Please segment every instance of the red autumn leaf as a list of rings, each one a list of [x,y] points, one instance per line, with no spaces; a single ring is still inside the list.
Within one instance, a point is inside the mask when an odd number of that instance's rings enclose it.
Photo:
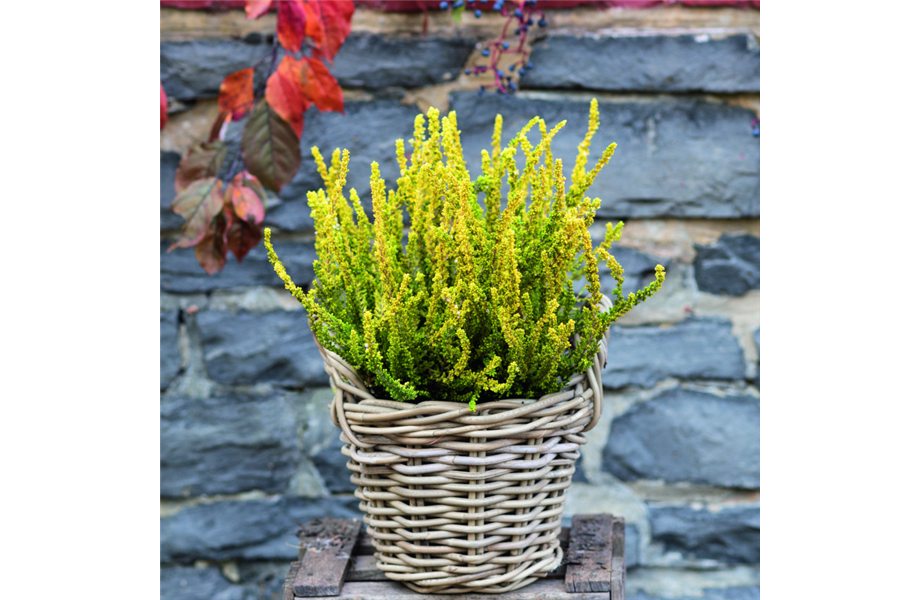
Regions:
[[[213,219],[223,210],[224,201],[221,188],[221,180],[212,177],[192,182],[189,186],[176,196],[171,205],[171,209],[182,216],[185,220],[181,236],[169,249],[170,251],[177,247],[189,247],[198,244],[206,235]]]
[[[226,232],[226,245],[229,250],[233,252],[237,259],[241,262],[245,255],[261,241],[261,231],[258,225],[249,222],[238,218],[234,218]]]
[[[302,104],[301,113],[315,103],[321,112],[334,111],[343,112],[343,93],[337,81],[331,74],[325,64],[318,59],[304,57],[298,59],[287,54],[281,62],[276,73],[271,76],[277,76],[275,86],[278,91],[268,99],[273,108],[284,99],[288,104],[282,108],[296,114],[297,100],[292,98],[295,85],[300,95]],[[279,114],[285,117],[285,112],[278,110]],[[302,113],[298,118],[302,119]]]
[[[182,158],[176,171],[175,186],[178,195],[194,181],[210,177],[216,177],[225,159],[227,147],[221,140],[215,142],[198,144],[189,149],[188,153]]]
[[[271,4],[271,0],[246,0],[245,10],[247,19],[252,20],[257,19],[268,11]]]
[[[301,62],[289,55],[285,55],[278,66],[277,70],[268,78],[265,96],[268,103],[280,116],[290,124],[299,138],[302,134],[303,128],[303,113],[310,106],[305,101],[301,80],[302,76],[302,69]]]
[[[281,1],[279,4],[277,20],[277,33],[278,41],[282,47],[291,52],[296,52],[300,51],[304,36],[306,24],[306,15],[302,3],[297,0],[291,1]]]
[[[351,21],[354,11],[354,3],[350,0],[306,0],[312,9],[314,14],[319,15],[319,25],[323,32],[322,39],[313,38],[317,45],[313,51],[316,58],[324,58],[331,64],[345,39],[351,31]]]
[[[306,0],[303,3],[306,16],[305,36],[311,38],[314,47],[322,47],[325,42],[325,36],[320,15],[317,13],[318,7]]]
[[[195,246],[195,254],[200,264],[208,274],[212,275],[222,269],[226,262],[228,219],[225,211],[220,211],[211,221],[203,237]]]
[[[343,93],[337,81],[331,74],[325,64],[320,60],[313,58],[305,58],[308,68],[308,76],[305,81],[304,88],[304,94],[306,98],[316,104],[317,108],[320,112],[333,111],[344,112]]]
[[[233,213],[240,219],[250,222],[255,225],[260,224],[264,218],[264,206],[260,198],[253,189],[247,186],[243,185],[242,174],[238,174],[228,186],[224,194],[225,206],[232,209]]]
[[[226,77],[221,83],[218,98],[218,106],[221,111],[232,113],[234,121],[240,120],[251,110],[254,99],[253,90],[253,82],[254,68],[250,67],[234,73]]]
[[[166,94],[161,82],[161,87],[160,100],[161,104],[160,108],[161,126],[161,130],[165,127],[167,120],[167,105],[168,103]]]
[[[301,162],[301,151],[298,137],[292,127],[263,100],[254,109],[243,130],[241,140],[242,157],[246,169],[268,189],[277,192],[291,181],[298,170]]]

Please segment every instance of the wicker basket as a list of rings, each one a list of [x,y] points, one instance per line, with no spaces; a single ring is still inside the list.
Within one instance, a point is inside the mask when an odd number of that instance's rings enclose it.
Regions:
[[[518,589],[552,572],[563,559],[559,538],[564,503],[585,433],[597,424],[602,406],[601,371],[607,356],[608,331],[600,344],[591,369],[572,377],[562,391],[535,399],[509,399],[478,404],[475,414],[458,402],[428,401],[413,404],[373,398],[354,369],[336,354],[319,346],[335,395],[331,408],[333,423],[342,430],[343,451],[350,459],[348,466],[376,552],[377,567],[389,578],[423,593],[500,593]]]

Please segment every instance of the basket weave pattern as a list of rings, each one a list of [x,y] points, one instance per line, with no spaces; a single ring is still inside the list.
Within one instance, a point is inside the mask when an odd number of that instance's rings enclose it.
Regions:
[[[376,553],[377,567],[388,577],[422,593],[500,593],[517,589],[547,575],[560,564],[563,555],[558,538],[565,498],[585,436],[599,419],[602,399],[601,370],[606,361],[609,332],[602,339],[590,370],[572,377],[562,391],[534,399],[508,399],[478,404],[475,414],[458,402],[427,401],[414,404],[374,398],[354,369],[338,355],[319,346],[335,394],[331,408],[333,423],[342,430],[343,453],[350,458],[348,466]]]

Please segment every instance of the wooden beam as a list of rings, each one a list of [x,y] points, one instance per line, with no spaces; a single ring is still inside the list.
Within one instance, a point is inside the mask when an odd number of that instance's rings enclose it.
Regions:
[[[566,555],[567,568],[565,578],[565,588],[567,592],[610,592],[614,550],[614,517],[609,514],[596,514],[594,515],[576,515],[573,519],[568,549]]]
[[[459,594],[419,594],[395,581],[379,582],[348,582],[344,586],[338,600],[610,600],[609,592],[567,593],[560,580],[539,580],[520,589],[500,595],[471,593]]]
[[[347,568],[361,528],[361,519],[339,519],[325,518],[309,522],[298,534],[303,552],[293,584],[294,597],[336,596],[341,592]]]

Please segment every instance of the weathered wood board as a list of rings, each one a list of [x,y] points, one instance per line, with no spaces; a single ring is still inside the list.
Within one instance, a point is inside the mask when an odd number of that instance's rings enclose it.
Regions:
[[[613,556],[614,516],[607,514],[597,514],[595,515],[578,515],[574,517],[570,535],[570,543],[566,553],[567,568],[565,578],[566,592],[610,592]]]
[[[293,583],[293,592],[295,597],[335,596],[340,593],[345,580],[345,575],[363,523],[358,519],[339,519],[325,518],[308,523],[298,534],[301,541],[302,556]]]
[[[515,591],[502,594],[419,594],[396,582],[389,580],[377,569],[369,536],[362,533],[359,520],[323,519],[309,523],[298,534],[301,539],[298,561],[293,563],[284,584],[281,600],[327,596],[345,600],[625,600],[624,524],[622,519],[606,515],[580,515],[573,518],[573,528],[563,528],[559,539],[565,554],[562,564],[545,578]]]

